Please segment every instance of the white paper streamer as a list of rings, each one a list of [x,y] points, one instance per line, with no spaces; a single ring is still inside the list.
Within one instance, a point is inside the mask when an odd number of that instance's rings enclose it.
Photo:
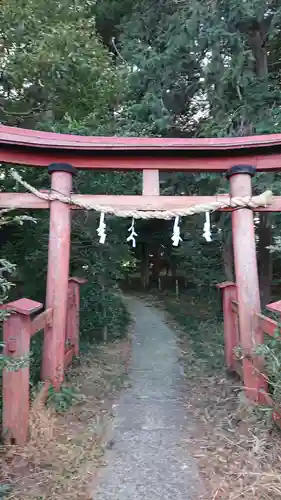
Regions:
[[[106,239],[106,229],[105,216],[104,212],[101,212],[100,215],[100,219],[99,226],[97,230],[97,234],[98,234],[100,238],[99,242],[102,244],[104,244]]]
[[[207,242],[211,242],[212,241],[211,234],[211,227],[210,216],[210,212],[207,212],[205,213],[206,219],[203,230],[203,236]]]
[[[179,218],[179,216],[176,216],[175,218],[173,230],[173,234],[172,238],[173,246],[178,246],[182,239],[180,235]]]
[[[128,230],[129,233],[130,231],[130,234],[126,241],[129,242],[131,241],[132,243],[132,247],[135,248],[136,246],[136,240],[137,234],[135,230],[135,221],[133,217],[131,225]]]

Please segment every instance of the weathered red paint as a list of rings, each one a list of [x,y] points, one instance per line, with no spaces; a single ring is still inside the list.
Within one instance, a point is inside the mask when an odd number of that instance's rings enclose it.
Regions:
[[[143,172],[142,195],[155,196],[159,196],[160,194],[159,172],[159,170],[144,170]],[[124,196],[120,197],[124,199]],[[163,199],[162,203],[165,202]],[[149,199],[148,202],[149,204]]]
[[[22,298],[15,301],[10,302],[7,304],[3,304],[0,308],[6,310],[15,311],[21,314],[29,316],[30,315],[35,313],[39,311],[43,308],[43,306],[40,302],[34,301],[30,299],[24,298]]]
[[[80,320],[80,285],[85,284],[87,281],[81,278],[73,277],[69,279],[69,285],[68,292],[69,290],[68,301],[67,321],[66,330],[66,342],[73,346],[73,352],[75,356],[79,356],[79,342]]]
[[[229,195],[199,196],[161,196],[149,194],[147,191],[153,190],[156,191],[156,186],[151,188],[147,181],[143,188],[147,194],[141,195],[88,195],[84,194],[71,196],[74,203],[76,201],[86,204],[94,203],[99,205],[110,206],[121,209],[158,210],[167,210],[177,208],[184,208],[199,204],[208,204],[217,201],[224,201],[229,199]],[[35,195],[27,193],[4,193],[0,192],[0,208],[7,208],[49,209],[50,203],[40,199]],[[267,207],[259,207],[253,211],[260,212],[277,212],[281,211],[281,196],[274,196],[271,204]],[[230,211],[231,209],[226,208],[218,211]],[[72,204],[71,209],[80,209]],[[154,171],[146,171],[147,174]]]
[[[236,285],[231,282],[225,282],[218,285],[218,286],[222,291],[223,304],[224,326],[224,338],[225,360],[227,368],[231,371],[235,371],[236,362],[235,357],[234,349],[238,346],[239,342],[239,334],[238,327],[237,314],[233,311],[232,306],[232,301],[237,299],[237,294]]]
[[[6,308],[14,311],[4,322],[3,328],[4,350],[4,354],[10,357],[15,363],[20,359],[24,360],[21,364],[18,370],[13,369],[11,370],[5,368],[3,371],[3,428],[4,437],[10,442],[14,442],[20,445],[24,445],[27,440],[28,436],[29,406],[29,363],[28,358],[30,350],[31,324],[31,314],[35,311],[42,308],[42,304],[26,299],[21,299],[8,304]]]
[[[14,146],[36,147],[38,148],[71,149],[76,151],[87,150],[129,151],[130,150],[151,150],[155,151],[162,150],[166,151],[185,150],[191,151],[198,150],[203,150],[209,152],[213,150],[219,151],[223,150],[254,149],[281,146],[281,134],[274,134],[239,137],[213,138],[154,138],[132,137],[100,137],[79,136],[68,134],[60,134],[56,133],[25,129],[0,125],[0,144],[8,144]]]
[[[42,330],[47,326],[52,326],[52,309],[48,309],[43,312],[34,318],[31,323],[31,337],[39,331]]]
[[[281,146],[281,134],[232,138],[190,139],[101,137],[86,137],[29,130],[4,126],[0,126],[0,161],[9,163],[33,166],[47,166],[54,162],[64,162],[69,163],[78,168],[89,169],[152,170],[156,169],[170,171],[179,170],[186,171],[226,171],[233,163],[234,154],[237,163],[243,164],[250,163],[256,165],[257,171],[280,170]],[[112,153],[116,153],[113,160]],[[77,151],[83,153],[78,155]]]
[[[75,353],[74,352],[74,347],[70,347],[65,351],[64,356],[64,370],[71,364],[73,357]]]
[[[46,326],[44,337],[44,344],[42,370],[42,376],[43,380],[50,380],[54,386],[58,387],[61,383],[63,379],[65,335],[67,312],[68,280],[70,252],[71,212],[69,205],[56,201],[52,201],[50,208],[50,222],[49,239],[48,262],[47,290],[46,295],[46,309],[51,308],[53,311],[52,326]],[[51,185],[53,190],[60,192],[66,196],[70,195],[72,187],[72,174],[67,172],[60,171],[52,173],[52,178]]]
[[[231,300],[231,310],[237,315],[239,312],[238,304],[237,300]]]
[[[240,164],[252,163],[260,171],[281,170],[281,134],[262,136],[219,139],[179,139],[83,137],[26,130],[0,126],[0,161],[10,163],[44,167],[54,162],[64,162],[83,169],[143,170],[143,196],[107,196],[77,195],[72,198],[87,203],[95,202],[100,205],[111,205],[121,209],[165,210],[225,199],[228,195],[208,197],[159,197],[159,171],[223,172],[233,165],[233,159]],[[70,214],[73,207],[56,201],[49,203],[27,193],[0,193],[0,208],[50,208],[50,230],[46,311],[32,320],[30,315],[38,310],[36,304],[26,303],[26,299],[12,305],[18,313],[12,315],[4,324],[5,351],[15,357],[20,353],[29,351],[30,336],[45,325],[45,331],[42,376],[58,387],[62,380],[64,369],[79,351],[79,280],[73,279],[68,282],[70,243]],[[225,324],[225,352],[227,367],[239,371],[239,364],[232,353],[239,340],[237,321],[238,315],[243,351],[243,375],[246,393],[251,399],[262,401],[261,392],[267,396],[261,360],[255,356],[254,347],[263,341],[263,331],[272,336],[276,323],[260,314],[260,307],[255,249],[253,215],[251,211],[245,209],[232,212],[237,291],[233,283],[222,283]],[[24,443],[27,437],[28,413],[28,392],[29,374],[23,368],[15,377],[4,371],[4,419],[13,438],[20,443]],[[232,196],[251,196],[251,180],[248,174],[236,174],[230,180]],[[53,172],[52,177],[52,189],[69,196],[72,184],[72,174],[65,172]],[[257,211],[281,211],[281,197],[275,197],[271,206],[257,209]],[[269,310],[281,312],[280,303],[268,305]],[[10,396],[12,389],[16,402]],[[21,420],[15,419],[21,411]]]
[[[280,300],[278,301],[277,301],[273,303],[268,304],[266,307],[269,311],[280,313],[281,313],[281,300]]]
[[[281,427],[281,410],[275,403],[267,391],[267,376],[263,373],[261,364],[257,367],[255,356],[251,354],[247,359],[247,363],[243,362],[243,369],[240,361],[236,360],[232,349],[239,344],[238,318],[239,310],[239,302],[231,297],[232,291],[235,298],[235,284],[231,282],[225,282],[217,285],[217,288],[222,290],[223,297],[225,344],[226,365],[238,374],[244,382],[247,381],[247,388],[251,389],[256,386],[256,378],[257,374],[263,382],[259,388],[258,396],[255,400],[260,404],[269,406],[274,409],[273,414],[273,420]],[[266,334],[275,337],[278,330],[278,323],[275,321],[259,313],[255,313],[259,329]],[[268,309],[280,312],[281,301],[268,305]],[[230,339],[232,343],[230,347]]]
[[[278,332],[278,323],[272,319],[265,316],[261,314],[257,314],[258,322],[260,329],[265,333],[270,336],[275,337]]]
[[[232,227],[234,254],[237,294],[239,309],[239,321],[240,339],[244,357],[243,358],[244,383],[246,395],[253,400],[259,399],[259,390],[266,387],[265,380],[259,373],[262,369],[261,360],[255,357],[255,366],[253,366],[252,359],[254,355],[255,346],[263,343],[264,336],[257,319],[256,314],[260,312],[260,300],[256,251],[253,212],[247,209],[241,209],[232,212]],[[252,196],[252,186],[251,175],[244,173],[232,175],[230,179],[231,196]]]
[[[226,172],[233,164],[233,157],[230,150],[224,157],[215,155],[205,158],[197,157],[193,154],[187,156],[186,152],[169,157],[167,155],[163,156],[164,149],[154,156],[146,154],[140,155],[138,151],[138,155],[133,156],[132,153],[124,155],[105,155],[101,152],[94,151],[78,155],[76,151],[71,152],[69,149],[61,150],[52,149],[48,150],[32,149],[3,146],[0,149],[0,162],[17,165],[25,165],[37,167],[45,167],[54,162],[63,162],[72,164],[76,168],[81,169],[104,170],[155,170],[172,172],[173,171],[206,172]],[[250,163],[256,165],[257,171],[279,171],[281,154],[271,153],[250,153],[246,155],[241,148],[241,155],[235,155],[235,160],[241,164]]]

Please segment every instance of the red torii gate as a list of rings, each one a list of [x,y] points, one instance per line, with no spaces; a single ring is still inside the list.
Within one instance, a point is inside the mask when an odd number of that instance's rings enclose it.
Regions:
[[[204,139],[123,138],[117,137],[88,137],[42,132],[4,126],[0,126],[0,162],[33,167],[47,167],[51,177],[51,189],[70,197],[72,188],[72,178],[76,169],[105,170],[141,170],[143,174],[143,192],[141,196],[75,195],[75,198],[85,203],[95,202],[101,205],[110,205],[120,209],[134,208],[141,210],[165,210],[226,199],[226,195],[200,197],[196,196],[159,196],[159,171],[219,172],[226,173],[230,183],[230,193],[232,197],[252,197],[251,179],[255,172],[281,170],[281,134],[238,138]],[[232,211],[233,240],[235,263],[236,285],[228,283],[220,285],[224,290],[226,361],[229,368],[235,369],[233,351],[239,339],[246,354],[243,360],[243,374],[246,393],[253,401],[262,400],[261,395],[266,389],[265,379],[261,374],[262,363],[254,354],[254,346],[263,342],[263,331],[271,332],[266,319],[260,315],[260,300],[254,229],[253,212],[245,208]],[[68,291],[71,219],[71,208],[77,208],[57,200],[49,202],[41,199],[30,193],[0,193],[0,208],[50,209],[50,222],[45,329],[42,378],[59,386],[63,379]],[[276,196],[269,207],[260,207],[257,211],[281,211],[281,197]],[[235,326],[234,312],[238,312],[240,335]],[[28,394],[25,394],[22,408],[28,406]],[[279,304],[270,308],[280,311]],[[52,321],[46,321],[52,310]],[[17,439],[25,441],[25,434]],[[18,387],[18,391],[24,392],[23,388]],[[268,326],[261,327],[261,321]]]

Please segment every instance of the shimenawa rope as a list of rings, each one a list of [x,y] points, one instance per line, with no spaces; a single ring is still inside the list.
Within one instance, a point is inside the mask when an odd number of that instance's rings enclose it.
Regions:
[[[272,192],[268,190],[258,196],[248,197],[229,197],[229,199],[215,201],[208,204],[200,204],[184,208],[176,208],[161,211],[157,210],[120,209],[110,206],[104,206],[94,203],[85,203],[77,199],[74,195],[70,197],[64,195],[56,192],[45,193],[38,190],[22,179],[20,175],[11,169],[11,176],[30,192],[39,198],[46,201],[59,201],[68,204],[73,205],[85,210],[94,210],[101,213],[113,215],[124,218],[145,219],[163,219],[167,220],[179,217],[190,216],[196,214],[216,211],[221,209],[234,208],[232,209],[246,208],[255,209],[259,207],[266,207],[272,203],[273,196]]]

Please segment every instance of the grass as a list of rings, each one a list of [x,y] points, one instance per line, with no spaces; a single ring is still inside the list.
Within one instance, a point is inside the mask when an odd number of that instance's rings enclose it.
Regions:
[[[196,458],[206,490],[206,500],[281,500],[281,432],[265,419],[265,413],[249,405],[244,398],[240,380],[227,374],[224,367],[223,342],[223,327],[219,297],[207,291],[197,295],[189,293],[181,295],[178,299],[171,295],[163,293],[156,297],[149,297],[149,303],[165,309],[168,313],[168,320],[178,334],[178,341],[181,351],[181,363],[184,367],[183,398],[188,422],[195,422],[187,428],[182,445]],[[6,449],[1,461],[2,484],[0,488],[0,498],[23,500],[27,498],[38,500],[91,500],[97,472],[103,465],[103,453],[109,439],[108,433],[114,396],[126,382],[126,369],[130,345],[125,340],[108,345],[91,348],[72,372],[67,385],[79,396],[77,403],[66,412],[59,414],[51,407],[46,407],[39,403],[33,408],[30,421],[31,439],[24,449],[13,447]],[[59,400],[58,408],[62,408]]]
[[[209,294],[207,301],[202,300],[202,296],[186,293],[178,299],[172,296],[166,295],[162,295],[163,303],[166,309],[175,320],[182,330],[180,337],[183,341],[186,337],[187,332],[189,343],[195,355],[192,362],[194,363],[200,360],[201,368],[205,364],[205,369],[211,371],[221,369],[224,365],[224,351],[223,328],[222,317],[219,308],[219,303],[218,296]]]
[[[16,446],[2,448],[0,456],[0,497],[9,500],[23,500],[27,498],[38,500],[92,500],[95,477],[99,469],[103,464],[103,455],[107,442],[111,419],[112,405],[117,393],[125,384],[130,350],[130,344],[128,339],[94,347],[87,351],[70,371],[61,396],[63,400],[75,392],[75,404],[66,411],[57,412],[52,404],[46,407],[38,396],[30,414],[30,438],[28,444],[23,448]],[[56,399],[56,408],[61,410],[65,409]]]
[[[192,429],[187,429],[184,445],[196,458],[206,490],[206,499],[211,500],[274,500],[281,499],[281,432],[265,417],[269,414],[249,405],[244,397],[240,380],[227,374],[224,368],[223,345],[223,325],[220,310],[219,297],[207,293],[199,295],[184,294],[178,299],[168,294],[162,294],[159,298],[161,306],[169,313],[169,320],[177,330],[182,361],[185,373],[184,395],[186,411],[195,424]]]

